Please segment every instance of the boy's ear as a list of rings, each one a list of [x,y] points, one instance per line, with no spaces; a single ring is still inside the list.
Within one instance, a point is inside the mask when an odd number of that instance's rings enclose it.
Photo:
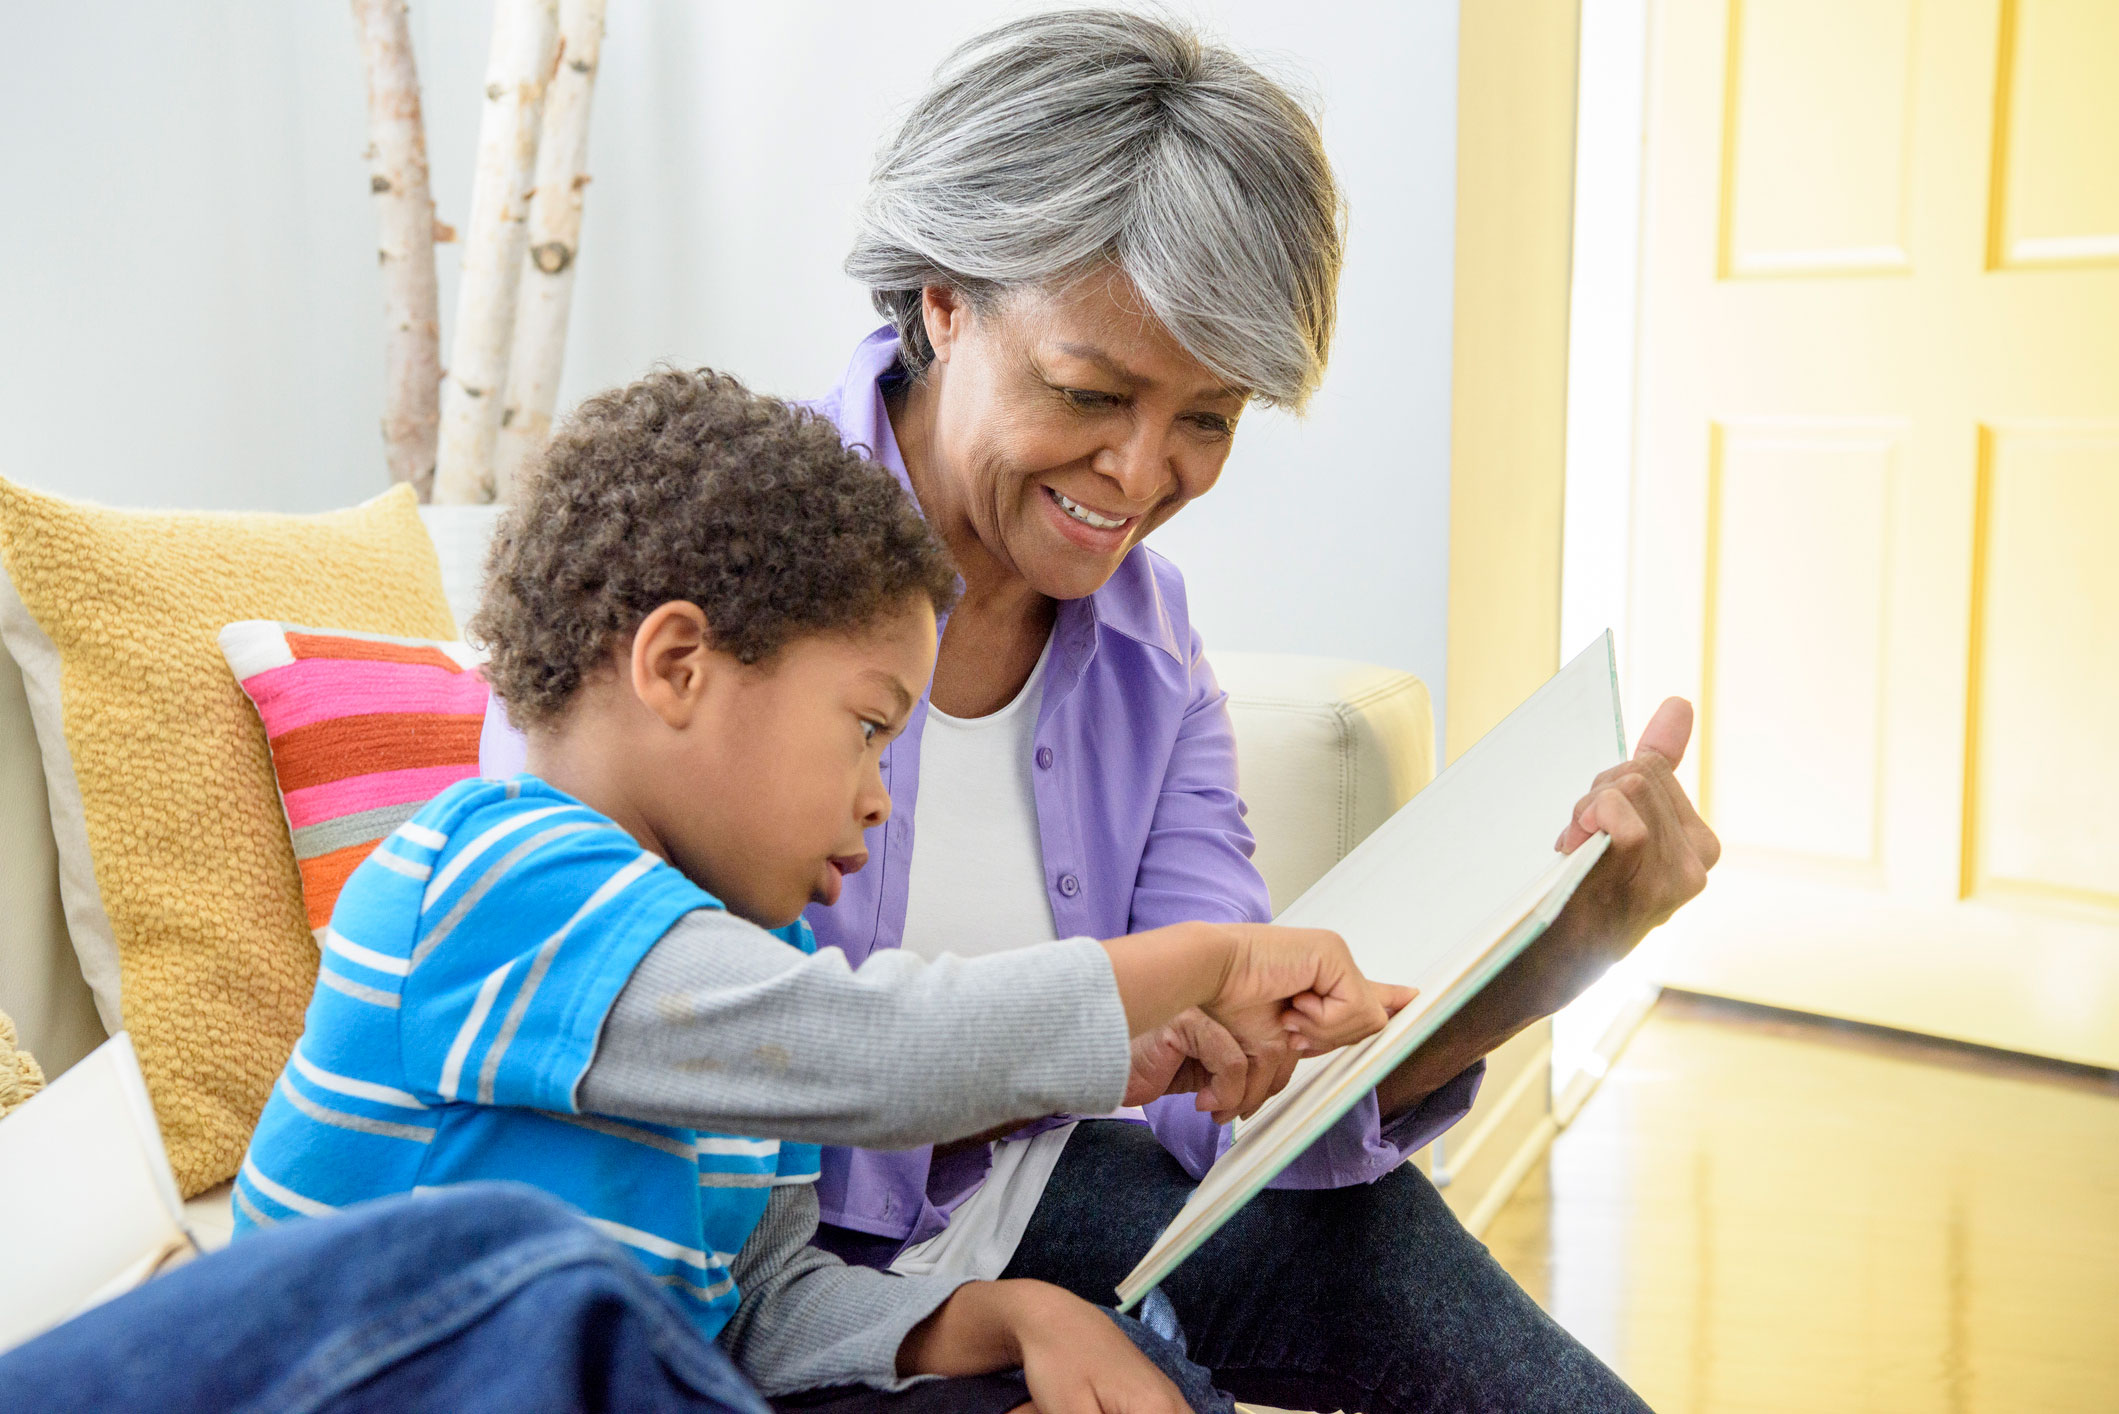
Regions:
[[[637,697],[667,725],[678,730],[688,725],[704,696],[709,676],[715,670],[710,631],[704,612],[696,604],[674,600],[658,607],[645,617],[633,636],[630,655],[630,679]]]

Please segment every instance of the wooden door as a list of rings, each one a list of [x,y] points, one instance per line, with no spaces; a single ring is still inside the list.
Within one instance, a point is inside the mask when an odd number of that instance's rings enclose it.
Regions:
[[[2119,2],[2092,0],[1667,0],[1652,20],[1637,454],[1627,639],[1632,720],[1666,690],[1696,694],[1701,726],[1689,771],[1728,852],[1707,893],[1671,925],[1663,976],[1684,987],[2106,1066],[2119,1066]]]

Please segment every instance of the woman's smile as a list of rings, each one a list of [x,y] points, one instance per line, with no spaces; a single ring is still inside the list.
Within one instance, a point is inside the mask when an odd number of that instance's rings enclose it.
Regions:
[[[1041,486],[1042,500],[1047,518],[1067,540],[1083,549],[1105,556],[1128,547],[1141,517],[1100,510],[1071,498],[1051,486]]]

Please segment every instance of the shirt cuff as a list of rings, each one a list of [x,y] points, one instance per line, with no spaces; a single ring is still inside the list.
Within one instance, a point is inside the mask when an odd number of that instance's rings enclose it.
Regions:
[[[1465,1116],[1471,1109],[1486,1071],[1483,1057],[1388,1125],[1383,1125],[1375,1092],[1368,1092],[1330,1129],[1270,1183],[1270,1187],[1295,1189],[1338,1188],[1373,1182],[1386,1175]]]

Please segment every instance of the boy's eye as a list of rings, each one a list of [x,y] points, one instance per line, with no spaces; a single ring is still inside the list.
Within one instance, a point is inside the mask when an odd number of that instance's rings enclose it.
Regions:
[[[872,743],[883,729],[882,724],[866,719],[860,719],[860,723],[864,744]]]

